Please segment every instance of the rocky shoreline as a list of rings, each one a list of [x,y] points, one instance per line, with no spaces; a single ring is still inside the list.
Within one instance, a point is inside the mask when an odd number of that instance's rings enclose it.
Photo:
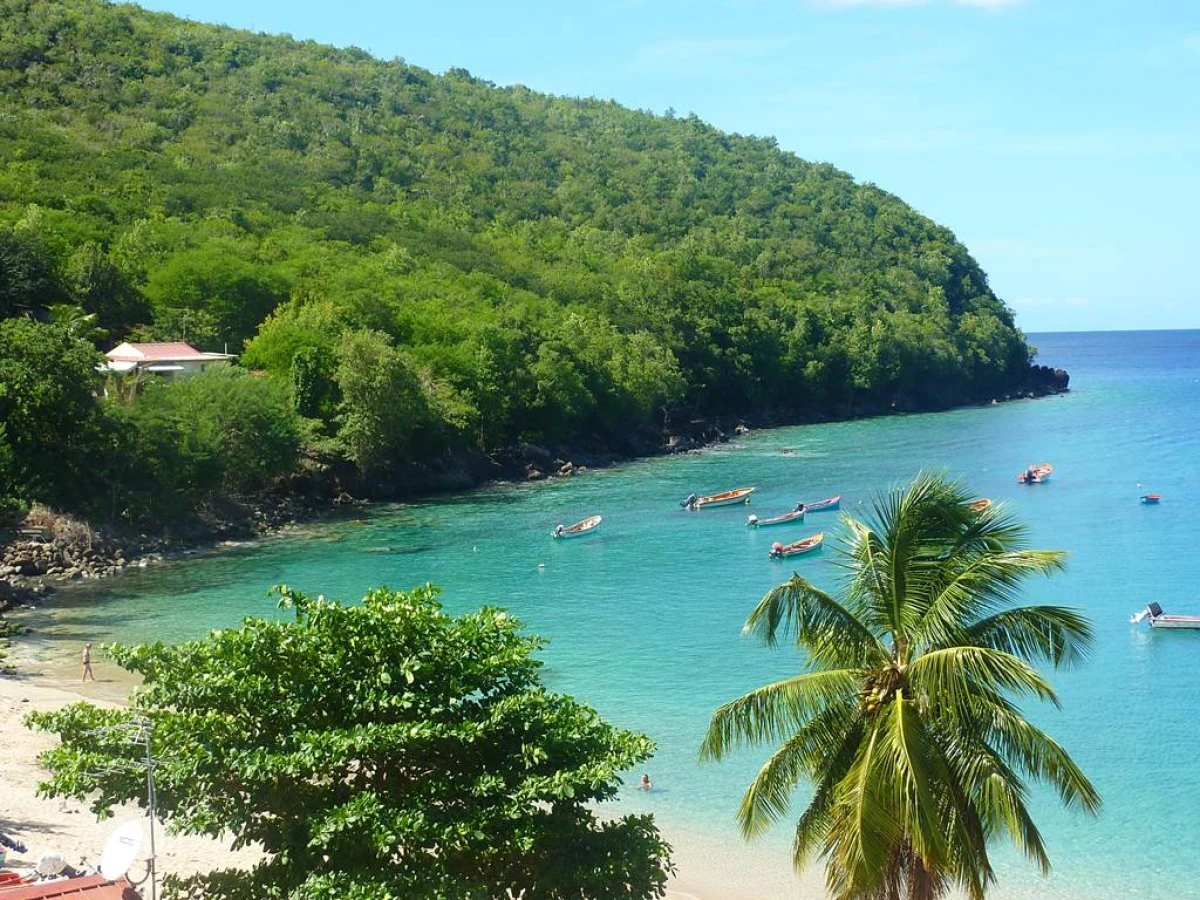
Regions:
[[[35,605],[53,595],[56,584],[107,577],[134,567],[146,567],[185,550],[215,546],[222,541],[261,538],[298,523],[316,520],[344,509],[379,502],[401,501],[499,483],[568,477],[638,458],[699,451],[755,429],[780,427],[927,411],[893,404],[889,406],[852,407],[820,412],[803,409],[762,410],[752,414],[710,417],[667,414],[659,427],[645,426],[628,431],[617,441],[581,441],[569,447],[549,448],[526,442],[491,454],[471,450],[430,463],[401,465],[384,477],[366,480],[350,467],[335,460],[313,457],[269,492],[257,496],[216,499],[188,521],[171,525],[155,535],[110,528],[98,530],[79,520],[38,508],[18,529],[0,533],[0,613],[17,606]],[[1069,390],[1069,375],[1063,370],[1034,366],[1028,383],[1021,390],[987,403],[1054,395]],[[948,402],[944,408],[966,404]]]

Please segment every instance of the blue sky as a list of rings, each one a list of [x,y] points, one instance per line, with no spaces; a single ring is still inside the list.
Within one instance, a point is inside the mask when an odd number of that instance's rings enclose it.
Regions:
[[[550,93],[615,99],[628,107],[695,114],[724,130],[776,137],[781,147],[809,160],[826,161],[890,191],[955,232],[977,258],[1026,331],[1200,327],[1200,299],[1193,265],[1200,228],[1200,3],[1169,0],[744,0],[622,0],[501,2],[344,0],[320,4],[282,0],[151,0],[143,5],[206,21],[361,48],[440,72],[456,65],[499,84],[519,83]]]

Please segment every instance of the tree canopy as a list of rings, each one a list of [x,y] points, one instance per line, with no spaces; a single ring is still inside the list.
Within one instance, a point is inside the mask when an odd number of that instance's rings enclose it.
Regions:
[[[744,835],[755,835],[788,812],[791,793],[802,779],[811,782],[814,794],[795,825],[794,856],[797,868],[818,857],[825,863],[829,893],[837,900],[934,900],[954,888],[980,900],[994,881],[988,843],[1004,836],[1046,873],[1051,862],[1030,811],[1026,778],[1052,787],[1067,806],[1097,812],[1100,796],[1070,756],[1053,738],[1025,718],[1020,701],[1057,701],[1056,692],[1034,664],[1071,665],[1084,659],[1093,641],[1090,626],[1079,612],[1059,606],[1016,606],[1019,586],[1027,578],[1061,568],[1063,553],[1025,548],[1025,530],[997,503],[980,510],[962,486],[933,475],[921,475],[911,485],[880,497],[869,520],[843,519],[850,533],[842,552],[845,579],[838,596],[824,592],[798,574],[766,595],[747,620],[745,631],[772,644],[785,637],[804,653],[805,671],[750,692],[715,711],[701,754],[719,760],[737,745],[779,745],[743,796],[738,816]]]
[[[649,419],[660,405],[681,403],[706,414],[762,408],[935,407],[1003,393],[1025,377],[1029,350],[977,264],[952,234],[879,188],[779,149],[771,139],[724,133],[693,117],[658,116],[601,100],[551,97],[517,86],[499,88],[458,68],[442,76],[366,53],[201,24],[95,0],[0,0],[0,226],[0,271],[13,275],[0,289],[0,314],[70,294],[106,328],[236,350],[285,379],[300,350],[334,352],[343,331],[375,331],[388,335],[450,412],[443,435],[492,446],[524,438],[602,435]],[[337,400],[324,410],[332,427]]]
[[[591,709],[542,688],[535,652],[543,642],[521,632],[519,622],[496,608],[452,617],[442,611],[435,589],[428,585],[409,592],[373,590],[353,607],[279,588],[282,603],[295,613],[292,621],[253,619],[195,642],[110,648],[119,665],[144,677],[127,710],[77,703],[57,712],[31,714],[32,726],[58,733],[62,744],[42,756],[52,772],[45,793],[92,799],[97,814],[130,800],[145,804],[145,775],[126,765],[138,754],[121,733],[96,734],[141,716],[152,725],[158,812],[176,832],[234,836],[237,846],[258,842],[266,857],[249,872],[227,871],[167,882],[170,896],[235,900],[270,897],[316,900],[384,900],[388,897],[570,899],[662,897],[670,865],[668,851],[649,816],[600,817],[591,807],[616,795],[620,772],[647,758],[653,747],[647,738],[606,725]]]

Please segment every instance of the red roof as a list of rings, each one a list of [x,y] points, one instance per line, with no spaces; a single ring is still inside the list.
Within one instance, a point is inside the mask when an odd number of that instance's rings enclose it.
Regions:
[[[0,886],[0,900],[47,900],[51,898],[68,897],[72,900],[142,900],[129,881],[122,877],[113,882],[107,881],[99,874],[90,876],[29,884],[13,887]]]
[[[109,359],[115,361],[164,361],[186,359],[208,359],[213,355],[202,353],[186,342],[161,342],[159,343],[123,343],[106,354]]]

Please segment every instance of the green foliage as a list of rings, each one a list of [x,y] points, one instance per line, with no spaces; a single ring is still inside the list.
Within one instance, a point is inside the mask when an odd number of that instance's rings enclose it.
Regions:
[[[65,277],[72,302],[88,314],[95,316],[108,337],[119,341],[133,326],[150,319],[150,309],[144,297],[99,245],[94,242],[87,242],[77,248],[70,256],[65,267]]]
[[[256,377],[238,367],[219,367],[170,383],[149,381],[136,403],[119,409],[125,428],[137,434],[148,452],[138,457],[154,461],[157,470],[147,487],[158,484],[185,495],[201,495],[219,490],[235,492],[256,488],[294,468],[299,450],[299,426],[284,389],[273,381]]]
[[[1078,612],[1056,606],[1015,607],[1018,585],[1028,577],[1060,569],[1064,553],[1024,549],[1025,530],[997,503],[978,513],[965,489],[938,476],[920,475],[910,486],[879,498],[871,521],[843,520],[851,533],[844,546],[846,577],[840,597],[827,594],[797,574],[762,598],[744,628],[772,645],[781,637],[792,640],[807,658],[807,672],[758,689],[716,710],[702,749],[703,756],[719,760],[737,745],[779,744],[745,794],[738,815],[744,835],[755,835],[788,812],[790,794],[802,778],[811,781],[814,795],[796,825],[794,847],[796,867],[823,856],[830,895],[841,900],[932,900],[955,888],[978,900],[995,880],[987,844],[1004,835],[1046,873],[1051,863],[1028,808],[1026,778],[1050,785],[1068,807],[1099,811],[1100,796],[1062,747],[1022,716],[1019,700],[1058,700],[1034,664],[1069,665],[1084,659],[1093,641],[1090,626]]]
[[[403,351],[392,346],[389,337],[377,331],[346,332],[338,349],[335,378],[342,397],[338,418],[338,436],[349,458],[363,470],[381,466],[405,453],[416,435],[431,424],[432,417],[421,377],[410,357]]]
[[[53,505],[74,506],[87,496],[93,453],[103,423],[93,394],[98,377],[95,368],[102,358],[89,343],[73,335],[66,326],[40,324],[28,319],[0,320],[0,498],[7,504],[40,500]]]
[[[246,350],[245,363],[291,382],[295,355],[307,346],[319,355],[300,364],[297,404],[332,428],[339,402],[334,355],[345,332],[385,334],[422,386],[432,437],[423,443],[396,433],[376,447],[372,463],[438,454],[464,440],[486,449],[525,438],[609,438],[678,404],[705,415],[770,407],[839,412],[947,405],[1011,392],[1028,373],[1028,349],[979,267],[953,235],[878,188],[780,151],[771,140],[724,134],[692,117],[658,117],[599,101],[548,97],[519,86],[501,89],[456,70],[445,76],[346,50],[197,24],[127,6],[76,0],[48,4],[0,2],[0,316],[54,302],[75,302],[113,334],[188,340],[202,349]],[[350,418],[354,458],[369,450],[368,434],[383,424]]]
[[[47,795],[92,799],[97,814],[128,801],[144,802],[144,783],[120,766],[137,752],[119,737],[98,737],[94,730],[142,716],[152,722],[159,812],[173,831],[219,836],[232,833],[238,847],[256,841],[267,857],[252,869],[170,880],[167,896],[201,898],[287,897],[326,900],[350,898],[492,898],[513,895],[527,898],[647,898],[664,896],[669,852],[648,815],[599,819],[592,806],[616,795],[620,773],[647,758],[653,748],[647,738],[615,729],[577,701],[546,692],[538,679],[540,639],[523,635],[517,621],[495,608],[451,618],[442,611],[432,586],[408,592],[372,591],[355,607],[279,589],[283,603],[296,611],[292,623],[255,619],[188,644],[111,648],[119,665],[144,677],[128,711],[77,703],[58,712],[30,714],[30,725],[59,734],[62,744],[41,757],[52,775],[41,788]]]
[[[0,318],[28,313],[66,300],[66,294],[57,271],[57,261],[36,235],[25,231],[0,226]]]

